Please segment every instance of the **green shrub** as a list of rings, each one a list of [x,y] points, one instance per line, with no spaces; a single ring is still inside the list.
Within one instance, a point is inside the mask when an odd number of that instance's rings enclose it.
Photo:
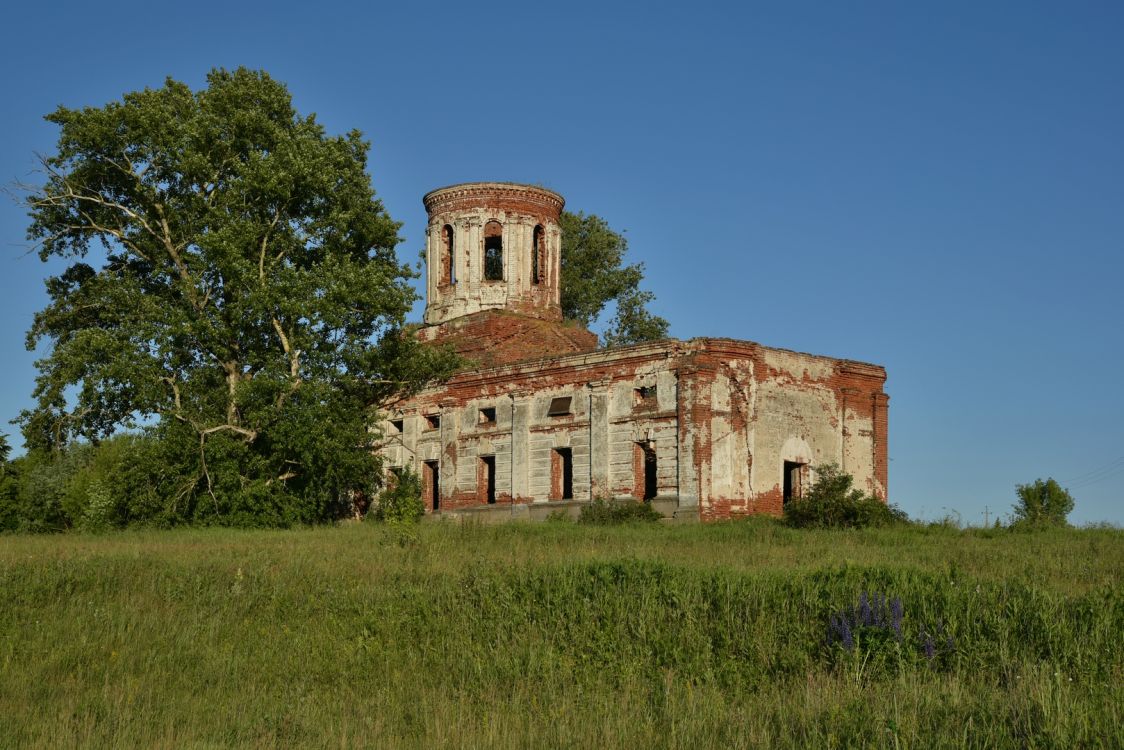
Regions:
[[[424,514],[424,504],[421,497],[422,493],[421,480],[418,474],[409,467],[393,470],[391,479],[386,488],[379,494],[373,507],[368,516],[379,522],[412,523],[421,519]]]
[[[853,487],[854,478],[832,462],[818,467],[816,480],[803,496],[788,503],[784,510],[784,521],[790,526],[798,528],[858,528],[877,527],[908,523],[908,517],[903,511]]]
[[[87,501],[80,525],[82,529],[89,532],[98,533],[106,531],[112,528],[117,524],[119,513],[110,491],[102,481],[94,480],[87,485]]]
[[[1031,526],[1068,525],[1067,516],[1073,510],[1075,502],[1071,494],[1052,478],[1036,479],[1033,483],[1016,485],[1016,490],[1019,500],[1013,507],[1013,526]]]
[[[642,502],[608,502],[600,498],[595,498],[591,504],[582,507],[578,521],[582,524],[609,525],[636,522],[658,522],[664,517],[648,503]]]

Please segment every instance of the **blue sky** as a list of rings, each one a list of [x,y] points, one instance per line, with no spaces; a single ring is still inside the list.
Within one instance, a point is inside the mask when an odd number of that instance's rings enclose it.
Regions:
[[[1051,475],[1070,487],[1078,502],[1071,520],[1124,522],[1124,45],[1124,5],[1117,3],[707,3],[610,3],[200,3],[26,3],[6,9],[0,39],[4,91],[0,103],[0,181],[34,180],[35,154],[52,151],[57,131],[41,117],[58,106],[100,105],[171,76],[199,88],[210,67],[259,67],[288,84],[301,113],[315,112],[331,133],[358,128],[372,141],[371,180],[392,216],[403,222],[400,256],[413,261],[422,245],[422,193],[461,180],[506,180],[539,183],[563,193],[570,209],[600,214],[629,237],[632,258],[646,263],[646,283],[676,337],[721,336],[883,364],[889,372],[891,498],[911,514],[930,519],[955,511],[968,523],[1009,511],[1015,483]],[[22,340],[35,311],[45,304],[41,280],[55,268],[26,253],[24,209],[0,199],[1,421],[29,405],[35,369]]]

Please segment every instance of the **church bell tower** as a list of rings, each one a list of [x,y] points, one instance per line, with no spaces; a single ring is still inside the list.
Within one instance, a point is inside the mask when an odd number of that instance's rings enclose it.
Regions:
[[[429,217],[426,244],[427,283],[424,322],[432,326],[487,310],[501,310],[547,321],[561,321],[560,290],[561,232],[559,221],[565,201],[559,194],[537,186],[497,182],[478,182],[453,185],[429,192],[422,198]]]

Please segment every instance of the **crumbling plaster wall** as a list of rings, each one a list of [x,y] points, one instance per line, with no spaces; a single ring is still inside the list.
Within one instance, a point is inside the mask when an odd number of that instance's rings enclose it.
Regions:
[[[424,198],[429,218],[426,239],[427,280],[425,322],[434,325],[485,310],[499,309],[549,320],[561,320],[560,288],[561,232],[559,217],[565,200],[551,191],[531,186],[502,183],[467,183],[433,191]],[[485,279],[485,234],[490,221],[501,226],[503,274],[500,280]],[[453,248],[451,269],[449,262],[445,226],[452,228]],[[535,227],[542,227],[541,247],[535,246]],[[534,278],[534,256],[538,253],[538,280]]]
[[[479,457],[495,455],[496,503],[512,506],[552,501],[552,451],[569,447],[573,463],[573,499],[643,497],[644,488],[639,446],[655,450],[657,497],[674,498],[677,509],[711,519],[758,512],[780,513],[782,505],[784,461],[815,465],[833,461],[855,476],[857,486],[886,497],[886,396],[881,392],[886,372],[877,366],[767,348],[750,342],[704,339],[683,342],[666,342],[530,362],[461,374],[447,384],[417,396],[400,414],[404,428],[397,445],[383,452],[392,465],[439,459],[443,510],[481,506]],[[570,397],[570,410],[564,415],[547,415],[552,399]],[[425,429],[425,414],[440,413],[440,430]],[[495,408],[495,424],[480,424],[480,409]]]
[[[808,465],[805,481],[814,481],[814,466],[830,462],[838,464],[855,477],[857,486],[886,498],[886,436],[884,370],[876,366],[753,345],[746,342],[710,340],[692,357],[688,369],[690,382],[680,386],[692,394],[680,429],[681,439],[690,456],[704,519],[759,512],[780,513],[783,506],[784,462]]]

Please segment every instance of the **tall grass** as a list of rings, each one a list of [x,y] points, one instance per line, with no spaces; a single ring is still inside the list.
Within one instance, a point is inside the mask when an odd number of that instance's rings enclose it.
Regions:
[[[804,533],[761,521],[695,527],[459,526],[436,524],[404,529],[363,526],[283,532],[183,531],[59,537],[0,537],[0,746],[211,747],[217,746],[460,747],[1124,747],[1124,591],[1124,534],[1113,530],[1053,531],[1031,534],[914,529]],[[848,649],[827,635],[831,615],[855,605],[864,590],[902,599],[902,641],[869,637]],[[920,632],[940,625],[954,645],[932,660],[921,649]]]

